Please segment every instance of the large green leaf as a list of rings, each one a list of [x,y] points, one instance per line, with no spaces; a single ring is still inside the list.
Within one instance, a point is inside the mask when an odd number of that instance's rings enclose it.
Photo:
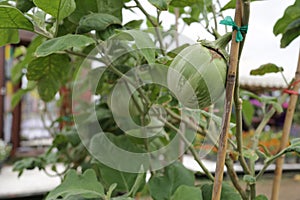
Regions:
[[[41,57],[49,55],[57,52],[66,50],[72,48],[81,48],[89,45],[95,43],[95,41],[89,37],[82,35],[73,35],[70,34],[56,38],[51,39],[41,44],[42,45],[38,47],[36,51],[36,56]]]
[[[6,6],[2,5],[1,7],[0,5],[0,29],[22,29],[30,31],[33,31],[33,25],[30,21],[30,20],[25,17],[19,10],[15,8],[10,6]]]
[[[51,15],[55,18],[59,20],[59,21],[67,17],[75,10],[76,6],[76,5],[74,0],[50,0],[52,1],[46,0],[33,0],[34,4],[41,9],[47,13]]]
[[[147,0],[158,9],[161,10],[166,10],[168,9],[168,5],[166,0]]]
[[[40,57],[33,60],[29,63],[28,68],[27,76],[28,80],[32,80],[37,81],[38,90],[40,97],[45,101],[51,101],[59,89],[60,85],[64,78],[68,73],[70,68],[69,59],[68,55],[60,54],[52,54],[45,57]]]
[[[96,174],[92,169],[90,169],[86,171],[81,175],[77,174],[78,173],[74,170],[70,170],[67,174],[63,182],[57,187],[53,190],[47,195],[46,200],[55,200],[59,198],[67,199],[73,196],[84,198],[105,198],[104,189],[100,182],[98,182]]]
[[[273,28],[273,33],[276,35],[280,34],[285,32],[286,28],[295,20],[297,20],[300,16],[300,1],[298,0],[296,0],[294,4],[286,8],[286,9],[283,16],[277,21]]]
[[[201,192],[200,188],[188,186],[182,185],[183,186],[178,187],[171,199],[172,200],[202,200],[202,192]]]
[[[281,43],[280,47],[283,48],[287,46],[296,38],[300,35],[300,16],[298,19],[294,21],[290,24],[289,24],[281,38]]]
[[[259,67],[259,68],[251,70],[250,73],[250,75],[260,75],[260,76],[270,73],[276,73],[284,71],[282,67],[278,67],[278,66],[272,63],[266,63],[268,64],[264,64]]]
[[[168,200],[172,198],[170,197],[174,194],[178,187],[184,185],[189,186],[193,186],[194,184],[194,174],[183,166],[180,162],[176,162],[171,165],[166,167],[163,176],[157,174],[151,177],[149,181],[149,190],[151,195],[154,200]]]
[[[115,170],[117,169],[113,169],[105,165],[99,163],[99,168],[98,168],[101,174],[101,181],[103,181],[103,185],[107,188],[109,188],[109,186],[115,183],[117,184],[117,185],[114,191],[116,191],[122,193],[128,193],[132,188],[139,174],[135,173],[131,173]],[[143,187],[145,184],[145,173],[143,177],[143,179],[140,183],[140,187]]]
[[[84,33],[88,32],[92,30],[101,31],[103,31],[112,25],[120,25],[121,27],[121,21],[116,17],[112,15],[103,13],[92,13],[81,18],[80,22],[79,20],[79,25],[77,29],[77,32],[80,33]]]
[[[123,30],[125,31],[120,31],[120,33],[116,35],[113,36],[113,38],[124,40],[135,41],[135,44],[138,50],[141,51],[142,54],[148,62],[149,64],[155,62],[155,54],[156,48],[154,43],[148,34],[148,33],[142,31],[136,30]]]
[[[14,29],[2,29],[0,32],[0,46],[3,46],[7,44],[15,44],[19,43],[20,39],[19,40],[19,35],[18,30]]]
[[[222,186],[221,196],[220,200],[242,200],[242,199],[238,192],[231,186],[226,183],[223,183]],[[212,198],[212,196],[213,184],[205,184],[201,187],[203,200],[211,200]]]
[[[296,0],[294,4],[288,7],[287,8],[284,13],[283,17],[280,18],[276,23],[273,28],[273,32],[275,35],[282,34],[281,45],[282,48],[285,47],[291,43],[294,39],[300,35],[299,21],[300,19],[300,0]]]

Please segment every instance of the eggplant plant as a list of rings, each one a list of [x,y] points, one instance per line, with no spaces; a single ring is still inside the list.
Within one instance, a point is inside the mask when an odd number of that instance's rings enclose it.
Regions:
[[[24,76],[28,81],[27,86],[15,93],[11,105],[16,106],[27,92],[37,90],[40,97],[45,103],[56,100],[60,108],[59,116],[47,129],[52,131],[53,143],[45,154],[36,157],[23,159],[15,163],[14,168],[21,176],[23,171],[38,168],[61,177],[62,183],[46,196],[45,200],[64,199],[98,199],[127,200],[148,196],[155,200],[178,200],[191,199],[195,200],[244,199],[267,199],[265,195],[256,195],[256,181],[260,179],[269,165],[288,152],[300,152],[300,139],[291,140],[289,146],[284,146],[274,155],[266,153],[259,146],[259,137],[266,124],[275,113],[282,111],[281,104],[288,94],[284,94],[279,99],[262,97],[247,91],[240,91],[238,67],[248,28],[250,0],[231,0],[222,8],[217,0],[150,0],[146,1],[134,0],[19,0],[13,1],[0,1],[0,45],[19,44],[19,29],[35,33],[35,37],[12,70],[12,79],[17,85]],[[285,47],[299,35],[299,0],[287,8],[285,14],[274,26],[275,35],[282,34],[281,47]],[[242,130],[243,119],[251,123],[253,115],[247,97],[255,98],[263,104],[263,119],[255,131],[251,147],[243,145]],[[198,22],[214,37],[215,41],[199,40],[192,43],[183,43],[178,28],[178,21],[182,21],[187,25]],[[216,173],[209,171],[203,162],[203,153],[195,144],[201,140],[200,147],[208,141],[211,145],[209,150],[218,149]],[[191,155],[199,166],[199,173],[205,176],[207,180],[195,182],[195,173],[185,167],[180,161],[184,155]],[[174,17],[174,23],[170,28],[162,27],[166,15]],[[232,31],[221,35],[218,21],[224,25],[233,27]],[[243,167],[244,175],[241,179],[233,167],[233,163],[238,163]],[[236,10],[234,20],[230,17],[224,17],[222,11],[232,8]],[[256,175],[255,164],[259,157],[264,160],[264,167]],[[140,13],[143,17],[129,21],[124,13]],[[262,74],[270,72],[270,65],[263,65],[259,70]],[[297,91],[299,77],[297,76],[289,89]],[[223,180],[223,172],[225,164],[231,183]],[[60,171],[57,166],[58,162],[64,164],[64,170]],[[48,164],[52,166],[52,172],[47,171]],[[234,100],[235,113],[231,115]],[[217,104],[225,105],[215,109]],[[155,9],[154,14],[148,10]],[[228,45],[231,39],[230,52]],[[278,72],[283,70],[275,67]]]

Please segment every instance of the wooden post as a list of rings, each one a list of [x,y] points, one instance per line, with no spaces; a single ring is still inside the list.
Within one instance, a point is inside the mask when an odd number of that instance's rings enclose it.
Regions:
[[[12,132],[11,139],[13,146],[11,153],[11,156],[14,156],[17,151],[18,147],[20,147],[20,142],[21,120],[21,112],[22,114],[21,106],[21,102],[23,101],[20,101],[16,107],[14,109],[12,113],[13,116],[12,121],[11,134]],[[21,86],[21,81],[18,85],[14,86],[14,92],[18,91],[19,90]]]
[[[4,139],[4,106],[5,84],[5,52],[4,47],[0,47],[0,138]]]

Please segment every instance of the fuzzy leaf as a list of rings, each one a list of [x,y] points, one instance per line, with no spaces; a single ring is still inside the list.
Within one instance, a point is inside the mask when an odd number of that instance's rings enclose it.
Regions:
[[[256,183],[256,178],[250,175],[244,175],[243,177],[243,181],[244,181],[249,184],[251,185]]]
[[[19,10],[15,8],[10,6],[6,6],[2,5],[1,7],[0,5],[0,29],[22,29],[30,31],[33,31],[33,25],[30,20],[27,19]]]
[[[275,73],[282,72],[284,69],[282,67],[278,67],[278,66],[272,63],[268,63],[263,65],[262,65],[258,68],[250,71],[250,75],[260,75],[260,76],[270,73]]]
[[[81,175],[78,175],[75,170],[70,170],[67,174],[64,180],[60,185],[50,192],[46,198],[46,200],[55,200],[62,196],[63,199],[67,199],[73,196],[75,196],[85,198],[105,198],[104,189],[100,182],[98,182],[96,174],[92,169],[90,169],[86,171]]]
[[[244,157],[249,159],[255,161],[259,159],[258,155],[255,153],[256,152],[250,149],[246,149],[248,150],[244,150],[243,154],[244,152]]]
[[[69,16],[75,10],[76,6],[75,1],[73,0],[50,0],[52,1],[46,0],[33,0],[34,4],[41,9],[52,16],[60,21],[65,18]]]
[[[38,47],[36,51],[36,56],[41,57],[43,57],[57,52],[66,50],[72,48],[81,48],[89,45],[95,43],[95,41],[89,37],[82,35],[73,35],[69,34],[61,37],[51,39],[41,44],[42,45]]]

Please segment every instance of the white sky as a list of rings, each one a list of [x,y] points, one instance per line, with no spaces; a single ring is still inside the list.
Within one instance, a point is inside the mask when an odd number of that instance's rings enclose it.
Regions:
[[[284,68],[284,74],[289,80],[294,76],[297,64],[298,58],[300,40],[299,38],[295,40],[287,47],[283,49],[280,48],[280,36],[275,37],[273,33],[273,27],[276,22],[283,14],[286,7],[293,4],[295,0],[270,0],[266,1],[256,1],[251,4],[251,9],[249,27],[241,61],[241,78],[244,76],[248,76],[251,69],[255,69],[261,65],[271,62]],[[213,39],[210,35],[205,33],[204,29],[198,23],[194,23],[190,26],[185,25],[182,34],[183,34],[195,41],[200,38],[203,39]],[[164,27],[167,27],[174,23],[174,17],[166,12],[162,12],[161,18]],[[155,9],[145,0],[141,0],[142,5],[152,14],[156,15]],[[137,15],[129,13],[124,21],[129,21],[133,19],[141,18],[142,14],[137,11]],[[224,16],[230,16],[234,17],[234,10],[232,9],[224,12]],[[272,74],[262,77],[265,78],[280,78],[281,74]],[[220,0],[221,4],[224,5],[230,0]],[[183,22],[181,22],[179,30],[182,29]],[[222,30],[222,24],[218,27]]]

